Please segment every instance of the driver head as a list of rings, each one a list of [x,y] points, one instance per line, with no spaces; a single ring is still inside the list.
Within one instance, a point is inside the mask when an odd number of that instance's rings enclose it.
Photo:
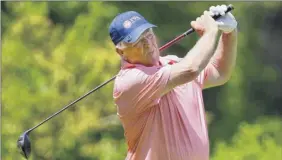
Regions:
[[[30,140],[28,136],[28,133],[26,132],[24,132],[19,138],[17,142],[17,146],[21,154],[27,159],[29,158],[31,151],[31,147]]]

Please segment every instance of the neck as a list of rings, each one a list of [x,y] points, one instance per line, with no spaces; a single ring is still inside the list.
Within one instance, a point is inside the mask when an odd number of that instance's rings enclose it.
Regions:
[[[160,66],[161,66],[161,64],[159,60],[159,58],[157,61],[153,62],[149,63],[151,62],[142,62],[137,60],[133,61],[135,60],[125,60],[123,59],[121,60],[131,64],[138,64],[143,65],[147,67]]]
[[[155,62],[157,63],[152,63],[144,64],[144,63],[142,64],[148,67],[159,66],[160,66],[159,62]]]

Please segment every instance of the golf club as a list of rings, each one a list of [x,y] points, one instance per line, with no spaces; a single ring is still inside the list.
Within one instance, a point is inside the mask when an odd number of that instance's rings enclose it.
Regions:
[[[116,78],[116,76],[115,76],[110,79],[106,81],[90,91],[74,101],[67,105],[63,108],[57,112],[53,114],[43,121],[41,122],[37,125],[32,128],[29,129],[22,134],[20,136],[17,142],[17,146],[20,152],[23,156],[24,158],[28,159],[30,155],[31,151],[31,145],[30,140],[28,134],[43,124],[48,121],[52,118],[59,114],[74,104],[78,102],[92,93],[96,91],[110,82]],[[174,39],[170,41],[161,47],[159,48],[160,52],[166,49],[182,39],[195,31],[193,28],[191,28],[182,34],[178,36]],[[226,9],[226,13],[229,12],[235,8],[231,5],[229,5],[227,11]],[[220,17],[220,15],[216,16],[215,16],[212,18],[216,19]]]

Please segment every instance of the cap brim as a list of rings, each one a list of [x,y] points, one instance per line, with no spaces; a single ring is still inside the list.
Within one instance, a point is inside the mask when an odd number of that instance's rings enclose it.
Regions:
[[[121,41],[128,43],[132,43],[136,42],[141,35],[144,31],[150,28],[156,27],[158,26],[149,23],[145,23],[147,24],[144,24],[140,26],[134,30]]]

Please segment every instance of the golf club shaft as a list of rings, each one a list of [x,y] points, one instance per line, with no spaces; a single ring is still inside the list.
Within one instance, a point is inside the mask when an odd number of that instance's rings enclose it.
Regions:
[[[101,84],[87,93],[82,96],[69,104],[57,112],[53,114],[43,121],[41,122],[37,125],[30,129],[26,131],[27,134],[40,126],[51,119],[71,106],[89,95],[94,92],[96,91],[110,82],[116,78],[116,76],[113,77],[105,82]],[[177,37],[164,45],[161,47],[159,49],[160,52],[166,49],[174,44],[188,35],[194,32],[195,30],[192,28]],[[226,13],[234,9],[232,5],[229,5],[227,10]],[[216,16],[212,17],[215,19],[216,19],[220,17],[220,15]]]
[[[104,86],[116,78],[116,76],[113,77],[105,82],[101,84],[87,93],[82,96],[69,104],[57,112],[50,116],[46,119],[37,125],[27,131],[27,133],[28,133],[40,126],[44,123],[46,122],[57,115],[65,110],[69,107],[81,100],[92,93]]]
[[[159,50],[160,50],[160,52],[164,50],[174,44],[182,39],[188,35],[194,32],[195,30],[192,28],[191,28],[185,32],[169,42],[161,47]],[[230,4],[229,6],[228,4],[227,10],[224,12],[227,13],[234,9],[234,7]],[[219,18],[221,16],[219,15],[215,16],[212,17],[215,19],[215,20]]]

